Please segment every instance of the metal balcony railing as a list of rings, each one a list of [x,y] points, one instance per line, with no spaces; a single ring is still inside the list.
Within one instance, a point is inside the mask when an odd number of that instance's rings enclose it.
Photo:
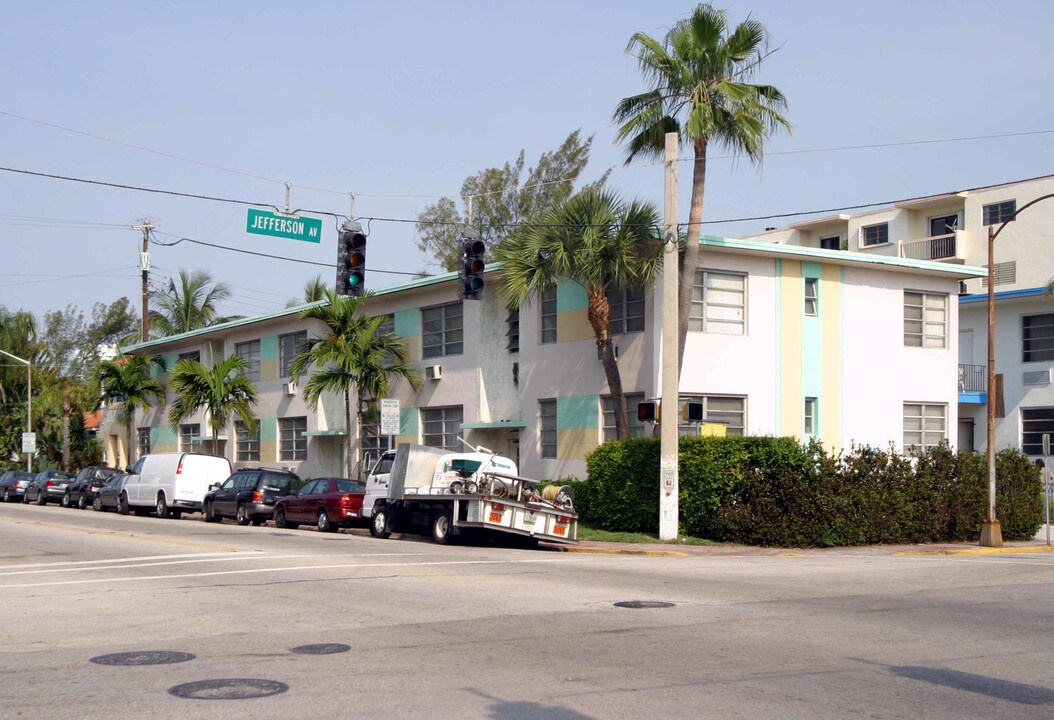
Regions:
[[[987,368],[983,365],[976,365],[958,364],[958,393],[975,392],[986,392],[987,380]]]
[[[957,250],[957,245],[958,232],[953,232],[948,234],[926,238],[921,240],[905,241],[900,243],[900,256],[904,258],[922,260],[958,259]]]

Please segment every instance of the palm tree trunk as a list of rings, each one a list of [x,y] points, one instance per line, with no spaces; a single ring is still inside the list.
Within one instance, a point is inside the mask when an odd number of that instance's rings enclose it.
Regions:
[[[628,417],[624,392],[622,387],[620,371],[614,354],[610,331],[610,305],[603,289],[588,288],[587,292],[589,321],[594,331],[598,352],[605,374],[614,406],[616,437],[620,440],[629,439]]]
[[[134,415],[130,413],[129,419],[127,425],[127,438],[128,444],[126,448],[126,466],[129,467],[132,465],[132,453],[133,429]]]
[[[695,155],[693,167],[693,175],[689,223],[686,233],[686,243],[679,281],[678,296],[678,379],[681,376],[696,272],[698,265],[699,243],[703,213],[706,172],[707,140],[705,137],[695,141],[694,146]]]
[[[351,478],[352,454],[353,429],[351,423],[350,389],[346,388],[344,392],[345,400],[345,411],[346,431],[344,469],[343,477]]]
[[[63,400],[63,407],[62,430],[62,469],[66,471],[70,471],[71,458],[70,417],[72,410],[71,406],[68,400]]]

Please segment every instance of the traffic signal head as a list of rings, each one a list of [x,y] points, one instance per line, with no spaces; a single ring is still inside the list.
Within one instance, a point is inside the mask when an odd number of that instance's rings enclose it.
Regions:
[[[486,247],[478,232],[470,228],[466,228],[463,232],[461,238],[462,262],[459,272],[459,296],[463,298],[479,299],[484,287],[483,275],[485,268],[484,254]]]
[[[364,292],[366,257],[366,238],[359,223],[352,221],[343,223],[338,239],[337,278],[337,293],[341,295],[361,296]]]
[[[653,401],[639,402],[637,408],[637,419],[640,423],[645,421],[656,422],[658,415],[658,403]]]
[[[695,402],[687,401],[682,406],[682,420],[689,422],[703,422],[703,404],[699,402]]]

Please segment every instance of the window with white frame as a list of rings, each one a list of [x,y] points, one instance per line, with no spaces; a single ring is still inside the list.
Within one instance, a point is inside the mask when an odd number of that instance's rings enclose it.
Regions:
[[[422,330],[422,351],[424,359],[453,355],[463,354],[463,302],[457,302],[421,310]]]
[[[804,278],[804,314],[807,316],[818,316],[818,279],[814,278]]]
[[[296,417],[292,418],[280,418],[278,422],[279,426],[279,461],[292,461],[305,460],[307,456],[307,438],[305,434],[307,429],[306,417]]]
[[[1045,433],[1054,436],[1054,407],[1034,407],[1032,408],[1021,408],[1022,445],[1021,449],[1024,454],[1036,456],[1042,454],[1042,438]]]
[[[180,424],[179,449],[182,452],[195,452],[199,451],[201,446],[200,431],[200,424],[195,423],[193,424]]]
[[[1048,313],[1044,314],[1022,316],[1022,362],[1032,362],[1054,360],[1054,314]]]
[[[151,452],[150,431],[150,427],[141,427],[137,429],[137,454],[139,458]]]
[[[255,340],[247,342],[235,344],[235,354],[245,362],[247,367],[245,374],[251,381],[258,382],[260,379],[260,340]]]
[[[539,427],[540,457],[550,459],[557,459],[557,403],[555,399],[549,400],[539,400]]]
[[[813,397],[806,397],[804,401],[803,426],[803,434],[810,437],[816,435],[818,427],[817,419],[817,411],[818,407],[817,398]]]
[[[301,346],[307,339],[307,334],[305,330],[293,333],[285,334],[279,336],[279,354],[280,360],[279,373],[279,377],[286,378],[290,377],[290,370],[289,366],[298,353]]]
[[[742,274],[704,270],[698,270],[696,274],[689,320],[689,330],[707,333],[733,335],[745,335],[745,327],[746,275]]]
[[[240,420],[236,420],[234,424],[235,426],[236,444],[236,453],[235,457],[236,461],[260,461],[260,432],[259,423],[257,423],[251,428]]]
[[[463,421],[463,406],[451,406],[436,408],[422,408],[420,412],[422,431],[422,440],[424,445],[452,450],[459,450],[462,446],[458,439]]]
[[[540,308],[540,344],[557,343],[557,293],[555,287],[543,293],[541,297]]]
[[[609,328],[612,335],[643,332],[645,328],[645,308],[644,289],[610,289],[605,292],[610,307],[609,322]]]
[[[862,244],[864,247],[887,244],[889,241],[888,223],[874,224],[876,225],[865,226],[861,228],[861,234]]]
[[[625,394],[628,419],[629,437],[646,437],[648,428],[645,423],[637,419],[637,406],[645,399],[643,393]],[[617,439],[615,423],[615,404],[613,396],[601,396],[602,425],[602,442],[606,443]]]
[[[742,396],[681,396],[679,401],[703,403],[703,422],[720,422],[726,424],[726,435],[731,436],[741,436],[745,434],[746,420],[746,397]],[[679,434],[683,436],[698,435],[698,424],[686,423],[682,420],[679,425]]]
[[[945,348],[947,344],[947,294],[918,292],[904,290],[904,345],[910,347]]]
[[[1016,211],[1016,200],[1008,200],[990,204],[983,205],[982,209],[983,215],[983,226],[999,224],[1010,220]]]
[[[947,438],[947,407],[942,404],[916,403],[904,403],[903,408],[903,445],[905,449],[916,448],[924,450],[938,445]]]

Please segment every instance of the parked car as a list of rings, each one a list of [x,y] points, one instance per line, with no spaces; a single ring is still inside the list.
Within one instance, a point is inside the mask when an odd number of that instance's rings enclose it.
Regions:
[[[27,487],[23,497],[23,503],[35,502],[43,507],[48,501],[61,502],[68,484],[75,476],[69,472],[54,470],[46,470],[38,473],[31,484]]]
[[[92,502],[92,506],[95,511],[102,511],[111,509],[116,510],[118,509],[124,485],[129,475],[123,473],[112,477],[102,486],[96,492]]]
[[[21,502],[26,489],[36,476],[30,472],[11,470],[0,475],[0,494],[5,502],[13,502],[17,501]]]
[[[63,507],[76,507],[80,509],[84,509],[92,504],[95,492],[113,477],[121,473],[119,469],[101,466],[88,466],[80,470],[76,477],[67,487],[61,503]]]
[[[206,495],[204,501],[204,513],[206,522],[218,522],[224,517],[234,518],[241,525],[253,524],[257,526],[271,518],[275,503],[282,497],[296,493],[301,486],[301,479],[295,474],[288,471],[264,468],[244,468],[236,471],[223,483],[212,488]]]
[[[179,518],[182,512],[201,512],[204,497],[211,486],[231,476],[231,463],[224,457],[193,453],[172,452],[147,454],[140,458],[129,472],[123,490],[124,503],[118,506],[119,513],[126,514],[130,508],[137,513],[145,513],[152,510],[160,517]]]
[[[284,497],[277,502],[274,509],[274,523],[279,528],[296,528],[302,523],[312,523],[322,532],[334,532],[340,527],[364,525],[369,521],[363,520],[362,509],[365,487],[364,483],[344,478],[327,477],[310,480],[294,495]]]

